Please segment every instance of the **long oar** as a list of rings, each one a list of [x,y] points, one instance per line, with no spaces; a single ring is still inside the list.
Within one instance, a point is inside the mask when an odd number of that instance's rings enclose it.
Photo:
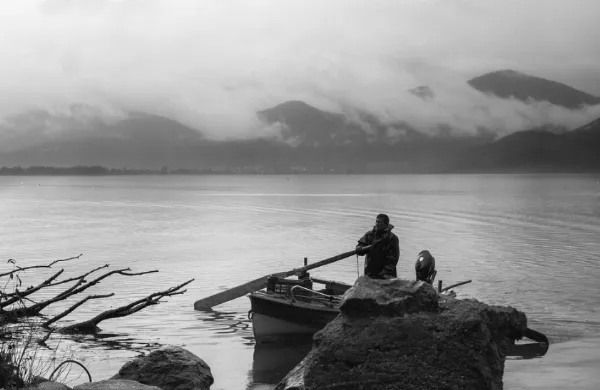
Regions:
[[[267,285],[267,281],[270,276],[275,276],[278,278],[285,278],[301,272],[306,271],[332,263],[349,257],[356,254],[356,250],[348,252],[299,268],[293,269],[289,271],[266,275],[254,280],[202,299],[195,302],[194,307],[195,310],[209,310],[213,307],[240,297],[255,291],[265,288]],[[371,248],[368,246],[363,248],[365,251]]]

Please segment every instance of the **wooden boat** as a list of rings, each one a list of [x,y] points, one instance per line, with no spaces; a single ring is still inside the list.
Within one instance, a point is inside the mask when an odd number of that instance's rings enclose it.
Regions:
[[[248,295],[251,303],[251,308],[249,315],[252,321],[254,335],[256,342],[264,342],[275,341],[291,337],[311,336],[335,318],[339,313],[339,306],[343,293],[352,285],[333,281],[311,278],[304,276],[297,280],[283,279],[275,277],[269,278],[266,289],[253,292]],[[317,290],[313,289],[313,284],[321,284],[324,288]]]

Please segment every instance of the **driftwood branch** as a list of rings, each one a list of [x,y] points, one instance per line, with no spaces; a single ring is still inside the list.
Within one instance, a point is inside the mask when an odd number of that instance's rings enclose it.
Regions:
[[[71,291],[69,291],[68,296],[79,293],[95,285],[104,279],[114,274],[120,274],[126,276],[135,276],[158,272],[158,270],[147,271],[136,273],[125,272],[132,270],[129,268],[124,268],[126,269],[121,269],[110,271],[83,285]],[[66,294],[64,292],[56,296],[61,297]]]
[[[53,286],[65,283],[68,281],[79,280],[75,284],[66,290],[62,292],[59,296],[70,296],[71,291],[72,292],[84,283],[86,282],[85,277],[90,275],[92,273],[104,268],[106,268],[110,265],[106,264],[104,266],[96,268],[78,277],[73,278],[53,284]]]
[[[13,318],[38,315],[43,309],[56,302],[64,300],[73,295],[80,293],[97,284],[104,279],[112,275],[117,274],[128,276],[135,276],[158,272],[157,270],[147,271],[135,273],[127,272],[125,271],[130,271],[130,268],[125,268],[107,272],[93,280],[82,285],[83,281],[83,278],[74,286],[60,293],[54,297],[34,304],[27,307],[17,308],[10,311],[4,311]]]
[[[83,255],[81,253],[80,255],[64,259],[55,260],[50,263],[51,264],[45,265],[39,265],[23,267],[17,266],[15,264],[15,268],[11,271],[6,273],[0,274],[0,277],[8,276],[15,273],[31,269],[42,268],[50,268],[55,264],[62,262],[78,259]],[[12,262],[14,265],[14,260],[9,258],[8,262]]]
[[[97,295],[91,295],[81,300],[66,310],[47,321],[42,324],[42,327],[47,328],[53,323],[63,318],[72,312],[77,308],[82,305],[89,300],[105,298],[109,297],[114,296],[114,292],[109,294]]]
[[[180,289],[195,280],[191,279],[179,285],[170,288],[164,291],[153,293],[144,298],[138,300],[124,306],[113,309],[107,310],[93,318],[89,320],[70,325],[59,329],[60,333],[96,333],[98,329],[97,325],[102,321],[109,319],[127,316],[137,312],[148,306],[158,304],[161,298],[185,293],[188,290],[182,290]]]
[[[84,282],[85,282],[85,277],[101,269],[109,267],[109,266],[110,265],[106,264],[104,266],[98,267],[82,275],[74,277],[57,282],[48,285],[48,287],[55,286],[73,281],[78,280],[79,285]]]
[[[0,308],[4,308],[13,304],[20,301],[29,295],[41,289],[50,285],[50,283],[64,272],[64,269],[62,269],[56,273],[52,276],[37,286],[33,287],[34,286],[30,287],[23,291],[16,289],[14,293],[7,294],[3,295],[8,298],[10,298],[0,303]]]
[[[0,323],[16,320],[23,317],[39,316],[41,311],[54,303],[65,300],[94,286],[112,275],[137,276],[159,272],[155,270],[138,272],[132,272],[130,268],[111,270],[99,275],[92,280],[88,280],[91,274],[109,266],[108,264],[93,269],[88,272],[63,280],[58,279],[65,272],[63,268],[36,286],[31,286],[22,291],[18,291],[22,284],[18,272],[34,269],[49,268],[58,263],[80,258],[82,254],[78,256],[55,260],[46,265],[40,265],[24,267],[18,267],[13,259],[8,262],[13,264],[13,271],[2,273],[0,277],[7,277],[7,285],[14,279],[18,285],[11,293],[7,294],[0,287]],[[104,320],[131,315],[149,306],[159,304],[162,298],[183,294],[188,290],[183,289],[195,279],[191,279],[183,283],[160,292],[156,292],[123,306],[105,311],[88,320],[63,327],[55,326],[56,322],[66,317],[89,300],[113,297],[114,293],[95,295],[90,295],[77,302],[61,313],[46,320],[40,325],[49,332],[37,342],[41,345],[46,347],[46,342],[52,333],[56,331],[63,333],[95,333],[98,329],[97,325]],[[37,302],[28,297],[45,288],[57,286],[65,284],[65,289],[54,296]]]
[[[153,270],[149,271],[146,271],[134,273],[124,272],[119,273],[126,276],[135,276],[142,275],[146,274],[160,272],[157,270]]]
[[[49,348],[46,343],[46,342],[54,331],[56,330],[54,329],[50,329],[43,338],[37,341],[37,343],[41,346],[48,348]]]

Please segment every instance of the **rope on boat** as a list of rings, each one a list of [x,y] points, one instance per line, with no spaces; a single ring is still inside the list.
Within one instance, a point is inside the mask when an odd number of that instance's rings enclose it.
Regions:
[[[248,313],[248,319],[251,320],[253,319],[253,314],[254,314],[252,310],[249,310]]]
[[[359,264],[359,256],[357,253],[356,257],[357,263],[357,277],[360,277]]]

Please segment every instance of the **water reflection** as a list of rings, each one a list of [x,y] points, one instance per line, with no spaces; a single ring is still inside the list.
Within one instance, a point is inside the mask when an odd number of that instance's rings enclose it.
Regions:
[[[127,351],[144,353],[145,352],[150,352],[161,347],[162,345],[156,342],[142,342],[128,334],[124,333],[98,333],[100,334],[86,335],[72,335],[71,340],[79,345],[79,348],[83,350],[92,350],[97,349],[115,351]]]
[[[208,330],[214,335],[210,338],[220,335],[227,338],[238,337],[245,346],[253,346],[253,356],[251,369],[248,373],[248,390],[259,390],[272,389],[292,369],[303,359],[310,350],[312,345],[312,336],[294,336],[287,339],[280,339],[275,343],[256,343],[252,331],[251,321],[246,314],[233,311],[221,311],[211,310],[198,312],[197,316],[201,323],[201,327],[204,331]]]
[[[254,389],[264,388],[264,385],[275,385],[281,381],[289,371],[290,371],[305,357],[312,347],[312,338],[300,338],[300,339],[285,341],[280,341],[276,343],[260,343],[255,345],[254,349],[252,369],[249,376],[251,377],[249,389],[256,390]]]
[[[208,330],[217,338],[224,337],[239,336],[242,340],[244,345],[254,345],[254,340],[251,322],[247,314],[243,314],[238,312],[231,312],[211,310],[198,312],[198,318],[209,326],[202,326],[203,329]]]

